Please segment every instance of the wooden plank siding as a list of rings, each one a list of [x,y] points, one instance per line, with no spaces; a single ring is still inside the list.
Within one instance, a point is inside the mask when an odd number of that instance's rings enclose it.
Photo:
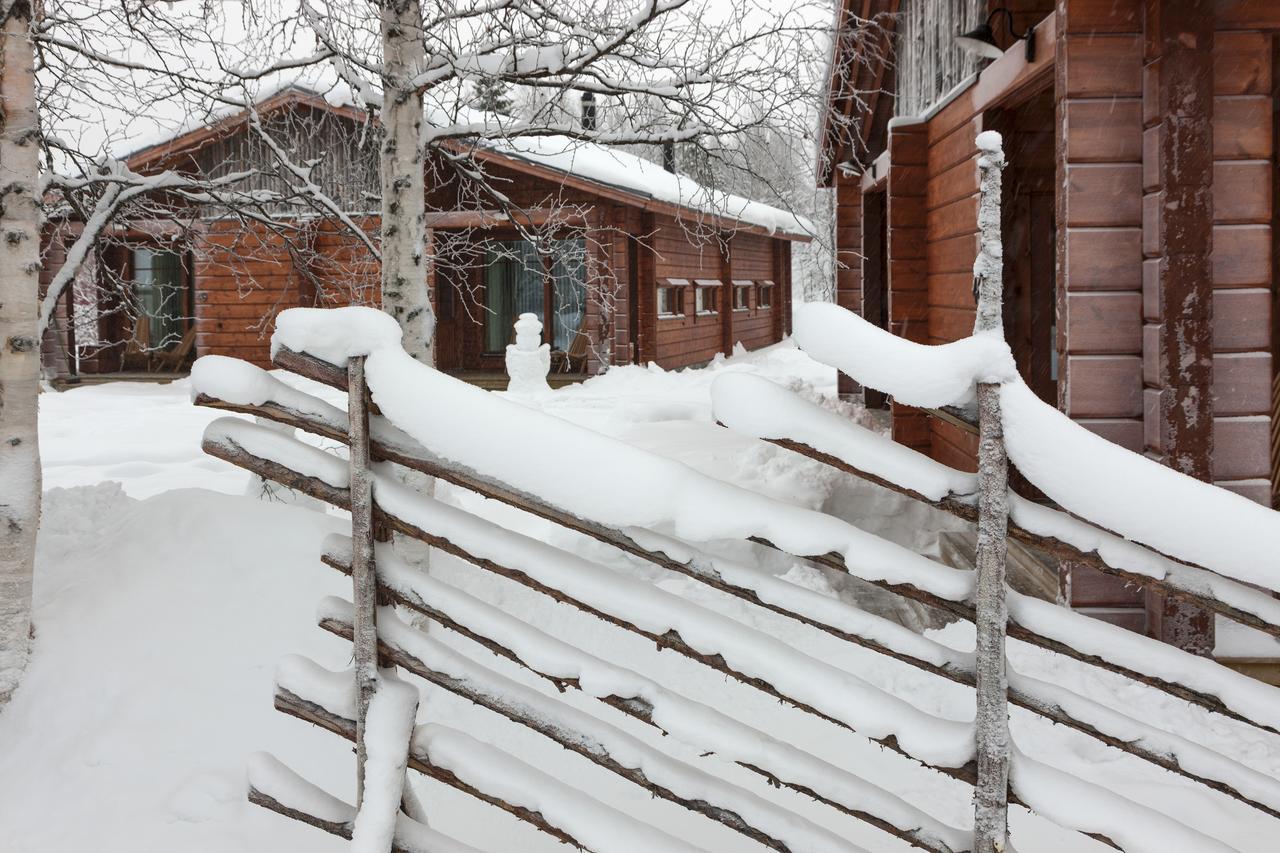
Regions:
[[[836,198],[835,251],[836,284],[835,295],[836,304],[852,312],[861,314],[863,309],[863,229],[862,176],[836,168],[833,175]],[[846,375],[841,372],[838,376],[838,394],[855,394],[859,387]]]
[[[1213,203],[1213,455],[1210,475],[1216,483],[1269,506],[1276,493],[1270,447],[1273,410],[1271,391],[1274,366],[1270,332],[1273,322],[1273,232],[1275,176],[1273,34],[1235,29],[1235,24],[1219,16],[1214,48]]]
[[[889,274],[888,314],[890,332],[920,343],[927,343],[930,335],[930,312],[928,289],[929,254],[927,237],[928,173],[928,131],[925,123],[901,123],[890,128],[888,140],[889,164],[886,186],[887,254]],[[932,451],[931,427],[926,414],[894,401],[892,405],[892,433],[895,440],[924,453]]]
[[[1093,431],[1121,441],[1131,449],[1140,449],[1142,416],[1141,254],[1142,196],[1142,4],[1139,0],[1099,3],[1071,2],[1059,2],[1055,100],[1056,124],[1061,130],[1056,158],[1057,178],[1058,269],[1064,271],[1057,293],[1059,373],[1058,406]]]

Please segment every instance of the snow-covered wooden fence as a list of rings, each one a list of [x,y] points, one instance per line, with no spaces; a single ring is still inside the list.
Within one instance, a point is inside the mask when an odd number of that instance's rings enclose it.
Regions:
[[[372,309],[289,310],[278,321],[273,357],[279,367],[349,392],[346,412],[245,363],[212,357],[199,361],[193,377],[198,403],[278,422],[349,446],[346,460],[262,425],[230,417],[210,424],[203,446],[212,455],[352,512],[352,535],[324,542],[322,562],[353,578],[353,601],[327,599],[320,607],[320,627],[354,641],[354,671],[332,674],[301,658],[285,661],[277,675],[276,707],[357,743],[357,806],[336,801],[266,755],[251,763],[251,800],[355,841],[360,850],[467,850],[426,827],[402,777],[406,767],[484,800],[560,840],[597,852],[695,849],[463,733],[432,723],[413,726],[418,692],[392,674],[396,668],[515,722],[654,794],[780,852],[859,849],[766,797],[664,753],[606,720],[608,712],[629,716],[925,850],[947,853],[1004,849],[1008,802],[1121,849],[1226,849],[1198,829],[1022,754],[1008,737],[1009,706],[1018,707],[1280,818],[1280,782],[1178,734],[1149,724],[1139,707],[1125,713],[1007,668],[1004,636],[1062,654],[1260,729],[1280,733],[1280,692],[1206,660],[1007,589],[1002,578],[1006,534],[1058,556],[1116,573],[1280,636],[1276,580],[1250,561],[1280,536],[1280,526],[1171,471],[1158,485],[1174,500],[1197,499],[1201,527],[1227,525],[1238,538],[1224,559],[1187,537],[1171,539],[1127,510],[1123,485],[1111,501],[1081,503],[1062,465],[1039,457],[1027,423],[1150,488],[1148,471],[1087,444],[1069,421],[1047,421],[1011,376],[997,318],[949,349],[920,347],[894,338],[831,306],[820,306],[799,318],[797,336],[809,353],[916,404],[935,408],[975,403],[982,447],[978,477],[947,468],[756,376],[726,373],[713,388],[716,417],[731,429],[771,441],[980,525],[977,575],[945,567],[830,516],[777,502],[458,382],[412,360],[399,346],[395,323]],[[858,775],[540,630],[404,562],[382,532],[419,541],[682,655],[716,676],[726,676],[976,789],[974,827],[952,827]],[[623,552],[932,675],[975,688],[976,724],[946,720],[764,633],[654,586],[416,491],[382,466],[384,462],[421,472],[618,548]],[[697,541],[744,539],[846,573],[978,625],[977,654],[960,652],[848,604],[705,551]],[[613,710],[592,716],[468,659],[402,619],[417,614],[470,639],[563,690],[577,690]],[[983,203],[984,256],[977,265],[981,317],[999,317],[998,209]],[[1034,505],[1007,490],[1006,457],[1064,509]],[[983,158],[987,203],[998,200],[999,148],[989,136]],[[1225,516],[1241,512],[1264,532],[1251,534]],[[557,459],[575,458],[578,474],[566,484]],[[1097,486],[1107,471],[1075,459]]]

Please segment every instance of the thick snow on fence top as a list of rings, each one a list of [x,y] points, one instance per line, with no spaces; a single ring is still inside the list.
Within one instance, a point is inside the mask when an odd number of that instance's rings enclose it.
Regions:
[[[794,316],[794,338],[801,348],[814,359],[834,367],[866,386],[889,394],[899,403],[926,408],[949,406],[969,407],[975,399],[975,382],[1004,382],[1018,376],[1009,347],[998,334],[980,334],[954,342],[935,346],[922,345],[901,338],[875,326],[848,310],[826,303],[807,303],[796,308]]]
[[[974,475],[953,469],[804,399],[767,380],[746,374],[727,374],[717,378],[712,388],[714,416],[731,429],[761,438],[784,438],[799,442],[858,469],[933,499],[965,496],[974,490]],[[1280,695],[1274,687],[1168,645],[1049,603],[1009,592],[1009,607],[1012,620],[1040,634],[1129,669],[1218,697],[1228,708],[1264,726],[1280,730]],[[1097,552],[1110,566],[1153,577],[1175,579],[1184,587],[1206,589],[1221,601],[1280,625],[1280,601],[1264,592],[1200,570],[1182,566],[1154,552],[1055,509],[1037,504],[1010,492],[1011,520],[1023,529],[1073,545],[1085,553]],[[905,651],[910,648],[896,638],[883,638],[883,645]],[[667,544],[649,544],[681,560],[684,556]],[[837,615],[825,611],[818,618],[828,624],[842,625]],[[788,599],[788,608],[805,613],[804,604]],[[908,652],[926,660],[932,657],[917,647]],[[762,599],[771,600],[766,588],[754,585]],[[723,575],[726,570],[717,559],[715,569]]]
[[[958,471],[917,453],[887,437],[858,426],[847,418],[809,402],[771,381],[754,375],[733,373],[718,377],[712,387],[713,413],[717,420],[733,430],[762,439],[788,439],[802,443],[847,462],[865,472],[910,489],[932,500],[973,493],[977,487],[975,475]]]
[[[355,818],[357,809],[307,780],[269,753],[259,752],[250,756],[247,763],[248,782],[252,788],[276,801],[286,808],[316,817],[332,824],[351,824]],[[396,817],[394,837],[396,847],[409,853],[481,853],[477,849],[440,833],[400,813]]]
[[[687,466],[458,381],[411,358],[399,347],[399,329],[389,317],[372,308],[290,309],[280,314],[272,345],[306,353],[343,366],[352,349],[370,353],[365,369],[373,400],[387,418],[434,453],[506,483],[569,512],[615,528],[656,528],[690,541],[762,537],[795,556],[841,553],[851,572],[870,580],[912,584],[949,600],[966,600],[972,588],[971,573],[949,568],[825,514],[789,505],[703,475]]]
[[[1280,591],[1280,514],[1227,490],[1202,482],[1112,443],[1080,426],[1055,408],[1042,402],[1018,379],[1007,383],[1001,388],[1002,420],[1009,457],[1028,480],[1068,511],[1175,558],[1190,561],[1237,580]]]
[[[403,332],[396,321],[386,313],[370,308],[353,306],[331,309],[295,308],[283,311],[276,317],[276,329],[272,336],[271,353],[273,358],[281,346],[297,352],[304,352],[328,362],[345,368],[348,359],[357,356],[366,356],[375,350],[399,347]],[[217,368],[221,372],[226,368]]]
[[[463,783],[507,803],[538,812],[550,824],[563,830],[590,849],[602,853],[649,853],[656,850],[703,853],[702,848],[688,844],[615,809],[496,748],[446,726],[423,723],[408,733],[409,755],[427,760],[433,765],[453,772]],[[277,686],[346,720],[355,720],[355,683],[350,671],[333,672],[301,656],[291,656],[276,668]]]

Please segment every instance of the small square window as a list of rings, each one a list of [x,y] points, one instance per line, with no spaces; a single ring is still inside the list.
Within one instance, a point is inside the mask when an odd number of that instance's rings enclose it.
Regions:
[[[733,291],[733,310],[738,311],[744,311],[749,309],[749,301],[750,283],[742,284],[734,282]]]
[[[762,281],[758,283],[757,303],[757,307],[761,309],[766,309],[772,307],[774,283],[771,281]]]
[[[664,286],[658,288],[658,315],[663,316],[683,316],[683,289],[676,286]]]
[[[696,289],[695,296],[695,309],[698,314],[712,314],[718,312],[718,298],[719,292],[718,288],[701,286]]]

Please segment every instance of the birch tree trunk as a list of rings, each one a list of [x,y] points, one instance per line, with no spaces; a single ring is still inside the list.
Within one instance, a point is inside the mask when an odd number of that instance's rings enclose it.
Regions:
[[[28,655],[35,542],[40,513],[41,475],[37,433],[37,397],[39,389],[40,359],[37,310],[40,263],[40,212],[38,206],[38,134],[34,79],[34,53],[31,35],[32,9],[29,0],[0,0],[2,31],[0,38],[0,704],[6,701],[16,687]]]
[[[977,386],[979,429],[978,470],[979,506],[976,558],[976,704],[975,727],[977,767],[974,840],[974,853],[997,853],[1006,849],[1010,737],[1009,733],[1005,657],[1007,606],[1005,598],[1005,572],[1008,507],[1007,455],[1003,437],[998,383],[981,383]],[[974,268],[977,299],[975,334],[1003,335],[1002,308],[1003,285],[1002,278],[1001,199],[1002,171],[1005,163],[999,135],[989,131],[979,135],[981,185],[978,219],[982,247]]]
[[[423,155],[423,104],[421,91],[410,81],[424,66],[425,49],[422,38],[422,14],[419,0],[381,0],[381,27],[383,46],[382,88],[383,98],[381,117],[384,133],[380,166],[382,199],[381,244],[382,262],[381,273],[383,309],[396,319],[403,331],[403,348],[416,359],[428,364],[434,364],[433,342],[435,322],[428,288],[425,225],[425,179]]]

